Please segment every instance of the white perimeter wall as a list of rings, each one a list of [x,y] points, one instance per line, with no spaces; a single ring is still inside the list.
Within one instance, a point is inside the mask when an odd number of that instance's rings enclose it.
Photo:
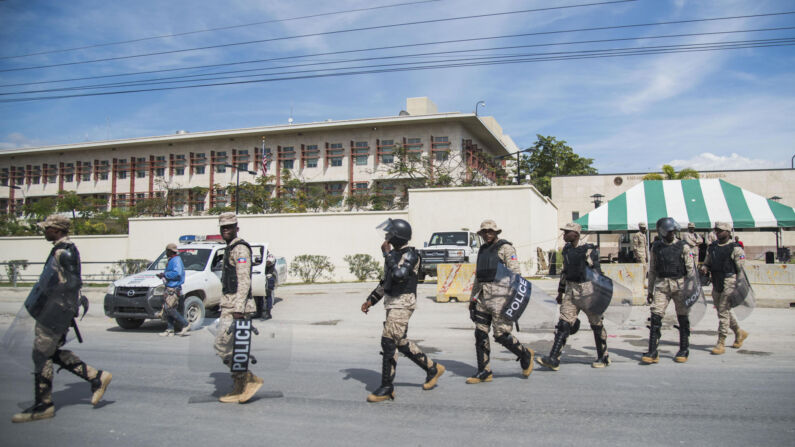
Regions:
[[[514,243],[525,274],[536,273],[536,248],[553,249],[557,235],[557,209],[548,198],[542,196],[531,186],[489,187],[409,190],[409,209],[400,211],[263,215],[239,215],[240,236],[251,242],[268,242],[273,253],[290,261],[299,254],[327,255],[336,268],[331,279],[337,281],[354,279],[343,259],[345,255],[360,253],[370,254],[380,262],[380,236],[374,228],[389,217],[407,219],[412,225],[414,233],[412,244],[420,249],[433,232],[457,230],[466,227],[476,233],[482,220],[492,218],[503,230],[502,237]],[[176,242],[181,234],[218,234],[217,216],[130,219],[129,236],[74,236],[84,261],[114,261],[127,258],[155,259],[169,242]],[[41,237],[0,237],[0,262],[15,259],[43,262],[52,246]],[[108,267],[84,264],[84,273],[98,274]],[[42,266],[32,266],[24,274],[39,273]]]

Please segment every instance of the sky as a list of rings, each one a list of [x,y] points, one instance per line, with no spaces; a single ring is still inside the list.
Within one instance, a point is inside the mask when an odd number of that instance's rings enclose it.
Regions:
[[[223,1],[190,0],[117,2],[82,0],[59,2],[32,0],[0,0],[0,150],[6,149],[171,134],[178,130],[201,131],[285,124],[291,115],[295,123],[398,115],[408,97],[429,96],[441,112],[472,112],[478,100],[487,103],[478,113],[493,116],[521,149],[532,146],[538,133],[564,140],[581,156],[592,158],[600,173],[657,171],[663,163],[703,170],[789,168],[795,148],[795,46],[781,46],[795,38],[795,14],[747,16],[795,11],[792,0],[640,0],[602,4],[606,0],[432,0],[340,0],[333,2],[303,0]],[[660,46],[705,45],[741,41],[746,48],[552,60],[547,53],[625,49],[634,50]],[[272,79],[266,82],[95,96],[4,102],[13,99],[192,85],[160,79],[190,74],[227,79],[191,81],[195,84]],[[358,71],[471,63],[490,56],[514,57],[518,62],[319,77],[313,75]],[[157,79],[160,84],[107,87],[80,91],[73,87]],[[739,16],[743,18],[633,27],[629,25]],[[265,59],[270,61],[214,67],[208,65]],[[190,67],[203,67],[129,76],[142,71],[172,70]],[[351,52],[400,44],[403,48]],[[190,51],[179,50],[220,45],[224,47]],[[88,80],[40,83],[92,76]],[[254,69],[245,73],[221,74],[217,72]],[[769,46],[747,47],[750,40]],[[254,40],[269,41],[242,45],[231,45]],[[132,57],[157,51],[168,54]],[[57,91],[19,94],[49,88]],[[272,80],[299,75],[304,79]],[[82,62],[108,58],[116,60],[87,63]],[[463,39],[479,39],[463,42],[437,43]],[[369,27],[381,28],[340,32]]]

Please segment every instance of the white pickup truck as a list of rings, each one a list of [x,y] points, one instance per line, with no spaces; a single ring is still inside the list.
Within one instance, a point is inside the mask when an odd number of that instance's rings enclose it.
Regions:
[[[181,243],[178,247],[179,255],[183,261],[186,278],[181,290],[184,297],[183,314],[191,326],[203,320],[206,309],[218,308],[222,295],[220,279],[222,260],[226,245],[223,241],[204,240],[191,243]],[[162,307],[165,286],[157,274],[164,271],[167,261],[165,251],[144,271],[118,280],[109,285],[104,301],[104,308],[106,316],[116,319],[119,326],[125,329],[134,329],[140,327],[146,319],[154,319]],[[252,286],[252,295],[265,297],[267,284],[264,260],[268,257],[268,243],[250,243],[253,253]],[[286,264],[283,258],[277,258],[275,265],[276,286],[286,276]]]
[[[437,265],[443,263],[475,263],[482,242],[480,237],[475,233],[463,229],[459,231],[434,232],[428,242],[424,243],[424,248],[419,250],[421,261],[421,266],[419,272],[419,280],[424,281],[425,276],[437,276]]]

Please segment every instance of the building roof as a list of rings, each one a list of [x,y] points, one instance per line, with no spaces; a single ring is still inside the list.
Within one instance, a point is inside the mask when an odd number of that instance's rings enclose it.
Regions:
[[[180,132],[170,135],[155,136],[48,146],[19,148],[0,151],[0,158],[17,155],[29,155],[81,150],[95,150],[155,143],[173,143],[206,140],[222,137],[244,137],[257,136],[266,137],[272,134],[277,134],[334,130],[367,126],[394,126],[408,124],[429,124],[448,121],[460,121],[472,134],[491,147],[503,149],[497,151],[497,155],[504,155],[514,150],[513,143],[507,135],[503,135],[500,129],[495,129],[482,119],[473,113],[462,113],[454,112],[423,115],[411,115],[329,121],[223,130],[192,132]]]

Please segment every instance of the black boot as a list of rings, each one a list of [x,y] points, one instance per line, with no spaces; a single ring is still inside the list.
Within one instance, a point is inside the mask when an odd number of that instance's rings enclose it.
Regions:
[[[594,336],[597,354],[597,360],[590,365],[594,368],[602,368],[610,365],[609,355],[607,352],[607,346],[606,333],[603,325],[591,325]]]
[[[423,385],[423,390],[429,390],[435,386],[439,377],[447,370],[444,366],[436,362],[430,361],[426,355],[422,352],[414,353],[412,352],[408,343],[398,347],[397,350],[403,354],[426,372],[426,379]],[[427,365],[431,362],[431,366]]]
[[[492,373],[489,368],[490,358],[490,346],[487,333],[478,329],[475,329],[475,344],[478,370],[474,376],[467,378],[466,383],[469,384],[475,384],[483,382],[490,382],[493,378]]]
[[[651,313],[650,324],[649,348],[648,352],[644,353],[641,359],[642,362],[647,364],[658,363],[659,359],[658,347],[661,335],[662,320],[662,316]]]
[[[367,402],[379,402],[394,398],[394,391],[393,382],[395,374],[396,363],[395,359],[396,349],[396,343],[390,338],[382,337],[381,341],[382,349],[382,379],[381,386],[368,396]]]
[[[539,364],[555,371],[559,370],[560,360],[560,356],[562,348],[565,344],[567,338],[571,332],[571,324],[563,320],[560,319],[556,327],[555,338],[549,356],[544,356],[536,360]]]
[[[689,354],[689,342],[690,328],[689,317],[686,315],[677,316],[680,334],[679,349],[675,356],[675,362],[680,363],[684,363],[687,361]]]
[[[254,316],[254,318],[262,318],[263,316],[263,309],[264,305],[263,298],[262,296],[255,296],[254,298],[256,309]]]
[[[21,423],[50,418],[54,417],[54,405],[50,400],[52,385],[52,381],[37,373],[38,374],[34,374],[35,394],[35,400],[34,405],[20,413],[15,414],[12,418],[12,423]]]
[[[509,333],[504,333],[498,337],[495,337],[495,340],[502,345],[512,353],[516,355],[522,369],[522,373],[524,377],[528,377],[531,373],[533,368],[534,351],[523,346],[516,337]]]

